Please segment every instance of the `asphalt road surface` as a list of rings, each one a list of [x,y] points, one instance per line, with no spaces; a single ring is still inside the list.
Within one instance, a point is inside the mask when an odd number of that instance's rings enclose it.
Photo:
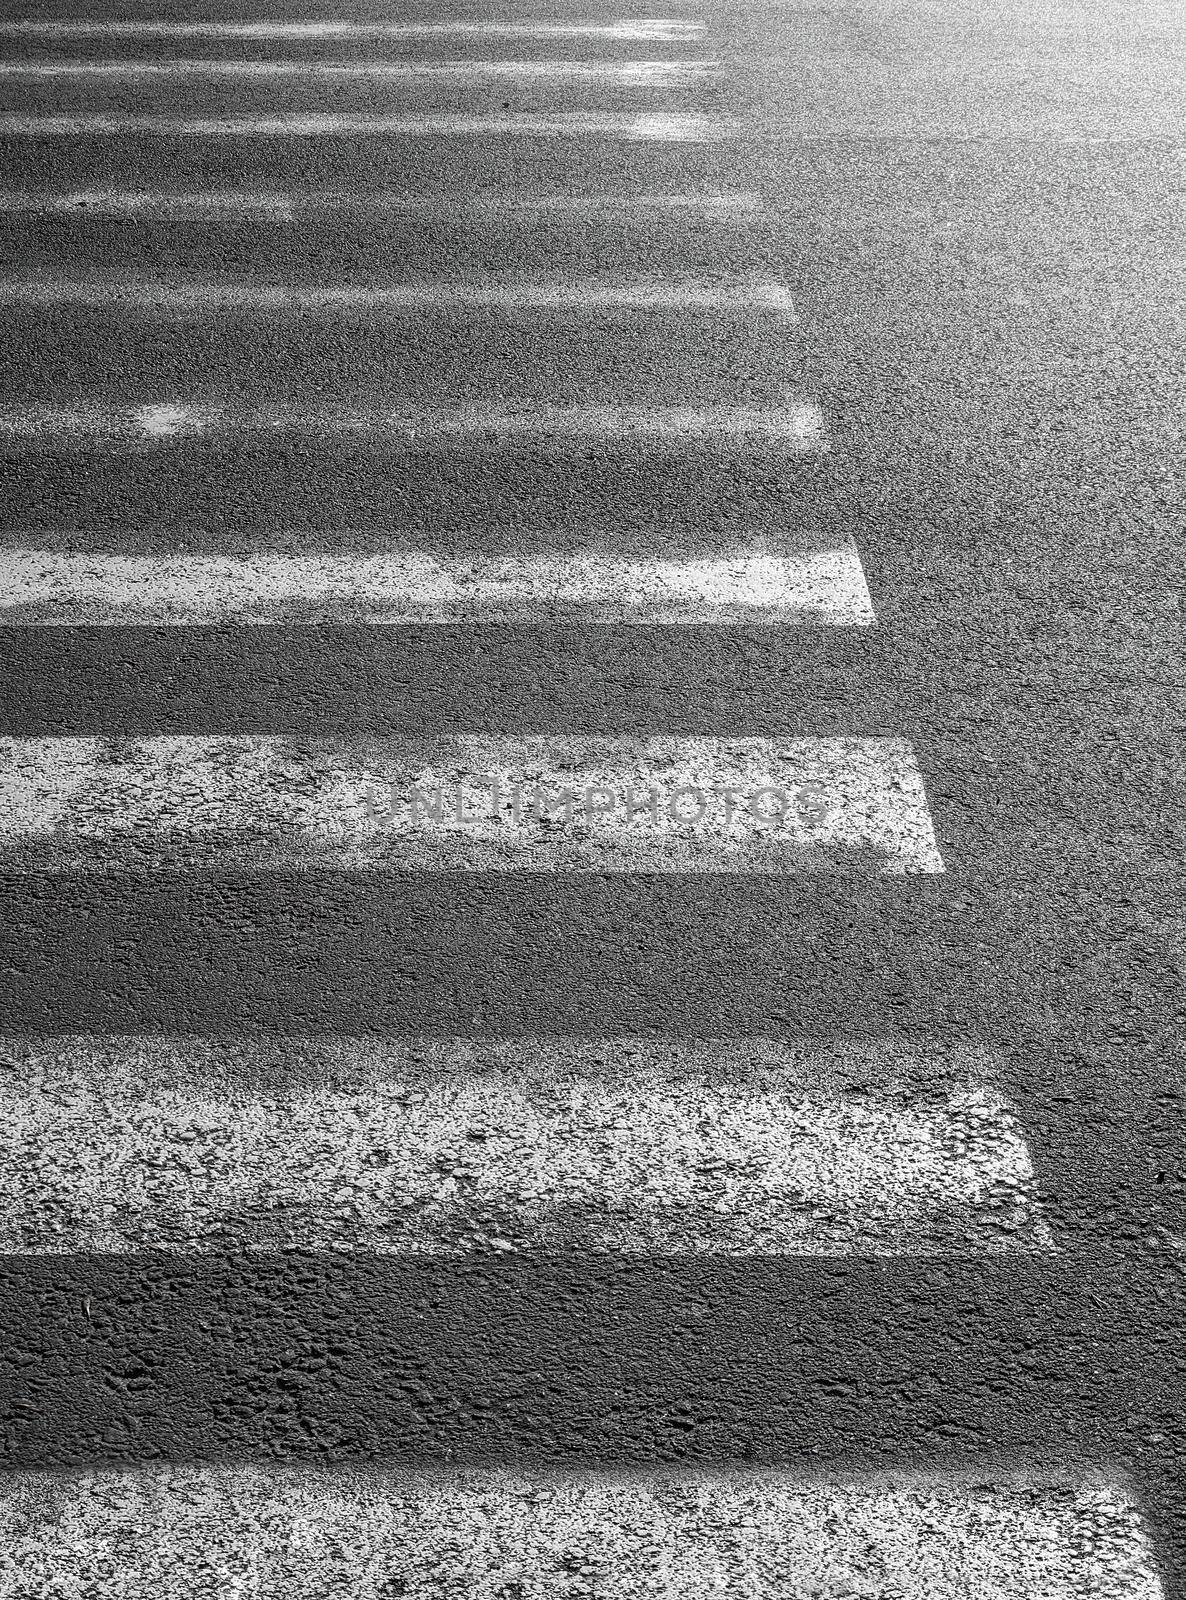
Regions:
[[[0,507],[0,1372],[0,1597],[47,1597],[870,1597],[892,1600],[1165,1600],[1186,1594],[1183,673],[1186,13],[1162,2],[727,4],[367,4],[41,0],[0,19],[4,498]]]

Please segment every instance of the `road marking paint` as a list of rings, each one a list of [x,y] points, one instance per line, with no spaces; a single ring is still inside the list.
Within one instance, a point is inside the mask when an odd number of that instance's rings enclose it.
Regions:
[[[943,872],[922,780],[909,743],[896,738],[669,738],[453,735],[368,740],[213,735],[115,739],[84,737],[0,738],[0,862],[11,871],[155,870],[181,864],[265,869],[332,866],[451,871],[743,872],[846,871],[895,875]]]
[[[692,193],[662,193],[567,195],[535,195],[502,191],[470,197],[465,203],[471,209],[501,211],[579,212],[652,210],[695,211],[709,217],[730,217],[757,213],[763,210],[761,197],[755,190],[720,194]],[[416,197],[406,203],[412,208],[437,204],[436,200]]]
[[[839,625],[870,625],[875,616],[858,552],[851,541],[837,547],[784,556],[741,550],[675,559],[634,559],[600,551],[533,558],[489,557],[476,552],[442,558],[415,550],[376,555],[128,555],[0,547],[0,625],[175,625],[201,623],[347,622],[396,624],[477,622],[536,623],[571,616],[587,622],[784,624],[800,621]]]
[[[663,1042],[616,1039],[104,1038],[0,1039],[0,1254],[242,1251],[288,1249],[427,1255],[568,1250],[656,1255],[962,1256],[1051,1250],[1025,1142],[1009,1107],[970,1050],[931,1058],[888,1043],[819,1051],[770,1039]]]
[[[0,191],[0,213],[89,215],[242,222],[245,218],[286,223],[338,209],[353,209],[376,213],[505,214],[519,212],[562,215],[607,212],[696,212],[702,219],[729,222],[761,212],[761,196],[755,192],[555,195],[489,191],[459,197],[396,191],[328,189],[304,191],[224,190],[188,193],[153,190],[29,191]]]
[[[794,1596],[891,1596],[901,1600],[1166,1600],[1143,1519],[1126,1492],[1100,1475],[1022,1475],[985,1466],[976,1473],[849,1475],[727,1468],[557,1472],[524,1468],[303,1467],[217,1463],[99,1470],[6,1473],[0,1491],[0,1585],[11,1595],[152,1595],[160,1600],[217,1600],[250,1593],[252,1600],[321,1600],[332,1594],[367,1600],[398,1594],[417,1600],[452,1596],[619,1600],[702,1600],[707,1594],[781,1600]]]
[[[136,423],[145,436],[154,439],[167,439],[193,431],[194,426],[189,408],[179,405],[164,403],[139,408],[135,414]],[[203,426],[198,423],[199,432]]]
[[[354,138],[361,137],[602,137],[644,142],[703,142],[732,137],[737,126],[729,120],[696,114],[571,113],[517,115],[297,113],[270,116],[238,115],[197,117],[94,113],[34,115],[0,114],[0,137],[71,138],[86,136],[151,135],[184,139],[198,137]]]
[[[0,36],[34,36],[50,38],[119,37],[321,40],[331,38],[427,38],[461,36],[531,38],[587,37],[619,41],[680,42],[699,39],[706,30],[702,21],[640,18],[623,19],[607,22],[516,19],[479,21],[392,22],[333,19],[299,22],[277,20],[245,21],[178,21],[153,18],[127,21],[13,19],[0,21]]]
[[[283,407],[203,406],[170,400],[128,407],[91,406],[70,410],[31,406],[0,408],[0,439],[27,440],[52,446],[134,446],[150,442],[159,444],[230,435],[264,436],[295,435],[316,440],[355,436],[420,449],[471,444],[511,443],[518,438],[580,442],[720,443],[776,446],[784,450],[826,452],[826,428],[820,408],[811,402],[792,402],[773,407],[719,406],[700,408],[641,406],[472,405],[453,407],[404,406],[393,408],[330,406],[307,410]]]
[[[111,216],[156,219],[226,220],[237,224],[247,219],[290,223],[296,219],[297,209],[317,209],[311,196],[298,202],[291,195],[280,192],[222,190],[209,192],[121,191],[116,190],[60,192],[42,190],[0,192],[0,213],[41,215],[76,214],[84,220],[90,216]]]
[[[793,318],[793,298],[787,285],[759,278],[684,279],[635,277],[452,282],[438,278],[383,284],[279,285],[252,281],[167,284],[149,280],[59,281],[0,279],[0,305],[101,309],[122,308],[178,314],[203,314],[212,310],[293,311],[362,309],[371,312],[437,309],[546,310],[771,311]]]
[[[446,79],[465,82],[489,78],[582,80],[661,88],[704,77],[716,67],[711,60],[666,61],[662,60],[430,60],[426,59],[329,61],[281,59],[185,58],[142,60],[102,60],[57,58],[42,60],[16,59],[0,62],[0,78],[102,78],[123,80],[210,77],[367,79],[372,80]]]

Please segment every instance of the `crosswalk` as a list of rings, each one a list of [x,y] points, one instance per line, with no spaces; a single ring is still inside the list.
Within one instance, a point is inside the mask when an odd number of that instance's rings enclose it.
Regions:
[[[877,637],[876,595],[850,530],[796,525],[775,491],[844,449],[799,357],[812,332],[803,286],[772,270],[747,230],[765,223],[763,194],[735,170],[744,130],[710,23],[697,18],[543,15],[236,17],[21,17],[2,20],[0,139],[24,167],[0,194],[0,226],[12,240],[0,305],[23,357],[0,413],[15,488],[0,533],[0,629],[113,632],[134,658],[143,629],[194,630],[195,650],[217,650],[215,630],[405,628],[468,639],[511,629],[717,631],[737,642]],[[1016,1265],[1057,1254],[1060,1242],[1020,1116],[991,1050],[925,1039],[724,1037],[264,1033],[233,1015],[219,1033],[17,1034],[0,1041],[0,1254],[35,1261],[264,1256],[540,1259],[983,1261]],[[983,1600],[1162,1600],[1151,1532],[1119,1471],[990,1463],[972,1478],[939,1461],[893,1477],[856,1464],[641,1472],[597,1461],[549,1473],[498,1462],[475,1469],[153,1463],[7,1475],[0,1482],[0,1596],[252,1596],[855,1595]],[[350,873],[404,894],[408,878],[746,876],[797,895],[824,881],[840,895],[942,888],[947,866],[928,800],[926,743],[899,726],[801,735],[720,726],[705,682],[701,726],[616,729],[450,726],[397,737],[224,728],[199,698],[181,731],[84,725],[0,734],[0,871],[18,893],[242,876],[265,898],[272,882]],[[729,496],[744,463],[762,492]]]

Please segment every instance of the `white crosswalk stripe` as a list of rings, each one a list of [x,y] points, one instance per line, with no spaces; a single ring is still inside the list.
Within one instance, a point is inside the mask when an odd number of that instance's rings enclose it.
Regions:
[[[580,37],[631,42],[681,42],[700,39],[706,28],[702,20],[627,18],[609,22],[549,19],[430,20],[420,21],[359,20],[335,18],[314,21],[178,19],[146,18],[131,20],[40,19],[25,18],[0,20],[0,36],[66,39],[109,37],[114,39],[195,38],[261,41],[320,41],[328,39],[464,39],[471,36],[546,39]]]
[[[809,401],[791,401],[781,406],[716,405],[712,407],[480,403],[454,406],[398,405],[382,407],[338,404],[292,405],[197,404],[171,400],[116,407],[90,404],[67,410],[34,405],[0,408],[0,438],[100,447],[148,441],[161,444],[208,436],[276,436],[282,432],[316,438],[350,436],[400,441],[423,448],[437,445],[552,437],[584,441],[668,441],[774,445],[787,450],[819,453],[827,449],[826,425],[818,405]]]
[[[179,625],[225,621],[261,624],[284,621],[385,623],[532,622],[561,619],[644,624],[780,624],[871,625],[873,610],[858,553],[851,542],[838,548],[787,556],[737,550],[721,555],[642,560],[603,552],[538,558],[467,555],[444,559],[416,551],[379,555],[137,556],[0,547],[0,625]]]
[[[897,739],[501,737],[478,735],[376,740],[172,736],[127,740],[82,737],[0,738],[0,862],[10,870],[152,869],[181,862],[260,867],[355,866],[473,871],[758,872],[853,870],[893,875],[943,872],[921,776],[908,743]]]
[[[153,221],[180,219],[238,224],[246,220],[293,222],[337,211],[382,215],[419,213],[480,218],[520,213],[562,217],[573,215],[694,213],[699,220],[740,223],[762,213],[762,200],[757,192],[535,193],[523,190],[492,190],[459,196],[391,190],[355,190],[326,188],[282,191],[231,189],[192,192],[159,190],[19,190],[0,192],[0,212],[39,215],[115,216]]]
[[[0,306],[65,307],[153,311],[184,315],[202,315],[229,310],[266,311],[357,310],[371,313],[465,309],[556,311],[608,310],[639,311],[771,311],[793,317],[793,300],[787,285],[758,278],[731,281],[638,277],[615,279],[548,279],[509,281],[453,281],[441,278],[401,283],[298,286],[262,284],[253,281],[167,284],[156,282],[112,280],[70,282],[0,279]]]
[[[713,70],[716,63],[703,60],[672,61],[540,60],[452,60],[390,59],[335,61],[274,59],[184,58],[146,60],[99,60],[62,58],[39,60],[17,59],[0,63],[0,78],[95,78],[128,80],[172,78],[279,78],[395,80],[438,79],[466,82],[488,79],[562,79],[664,88],[699,79]]]
[[[308,1039],[235,1040],[76,1037],[0,1044],[0,1253],[297,1249],[426,1255],[568,1249],[655,1255],[969,1255],[1050,1250],[1028,1153],[1014,1117],[973,1050],[931,1058],[891,1044],[819,1050],[760,1039],[668,1044],[625,1039],[414,1040]]]
[[[458,1596],[629,1600],[642,1594],[687,1600],[717,1593],[772,1600],[790,1596],[891,1596],[902,1600],[1164,1600],[1141,1519],[1125,1491],[1103,1479],[918,1477],[798,1478],[786,1471],[539,1472],[521,1469],[413,1470],[157,1465],[140,1471],[9,1475],[0,1490],[0,1593],[74,1594],[110,1592],[108,1575],[117,1559],[125,1592],[178,1600],[216,1600],[249,1592],[256,1600]]]
[[[731,138],[737,126],[729,120],[697,113],[573,112],[546,115],[520,114],[296,112],[262,116],[246,113],[200,116],[89,112],[30,115],[19,113],[0,113],[0,137],[63,138],[140,135],[182,139],[201,138],[237,138],[302,139],[332,137],[425,138],[454,136],[495,139],[511,136],[530,138],[611,138],[633,141],[683,144]]]

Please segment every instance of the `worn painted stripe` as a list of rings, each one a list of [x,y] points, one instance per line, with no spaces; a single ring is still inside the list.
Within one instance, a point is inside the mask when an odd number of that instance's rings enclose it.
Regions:
[[[207,38],[261,40],[308,40],[372,38],[497,37],[533,38],[584,37],[625,41],[680,42],[699,39],[705,32],[705,23],[694,20],[632,18],[607,22],[543,19],[404,21],[326,19],[309,21],[266,20],[250,21],[182,20],[149,18],[134,20],[83,20],[11,19],[0,21],[0,36],[35,36],[53,39],[108,37],[115,38]]]
[[[421,1254],[575,1250],[662,1255],[963,1255],[1051,1249],[1025,1141],[1007,1104],[969,1051],[932,1059],[889,1044],[825,1051],[764,1039],[656,1043],[631,1039],[391,1040],[336,1038],[70,1038],[0,1042],[0,1253],[285,1250]]]
[[[0,62],[0,78],[98,78],[122,80],[208,78],[309,78],[385,80],[442,79],[464,82],[489,78],[576,80],[664,88],[703,77],[716,65],[710,60],[509,60],[363,59],[336,61],[285,59],[196,58],[103,60],[78,58],[16,59]]]
[[[737,126],[729,120],[697,114],[571,113],[500,115],[435,114],[296,113],[264,116],[246,114],[200,117],[94,113],[33,115],[0,114],[0,137],[73,138],[84,136],[241,137],[308,138],[337,137],[557,137],[602,137],[647,142],[702,142],[732,137]]]
[[[416,870],[648,872],[850,870],[900,875],[943,871],[920,774],[908,743],[898,739],[654,738],[450,735],[384,740],[307,739],[264,736],[175,736],[128,739],[57,737],[0,739],[0,858],[6,870],[139,870],[190,864],[236,867],[361,866]]]
[[[245,220],[293,222],[299,210],[318,209],[313,195],[297,197],[286,193],[246,190],[191,192],[96,190],[70,191],[33,190],[0,192],[0,214],[77,215],[82,221],[93,215],[153,220],[191,219],[239,223]]]
[[[69,1473],[10,1473],[0,1483],[0,1593],[152,1597],[156,1600],[323,1600],[332,1595],[358,1600],[521,1597],[525,1600],[640,1600],[701,1600],[711,1595],[787,1600],[794,1596],[878,1596],[914,1600],[1165,1600],[1144,1522],[1128,1494],[1101,1477],[1060,1481],[984,1468],[974,1475],[870,1474],[858,1477],[731,1469],[551,1472],[524,1468],[417,1469],[199,1464]]]
[[[778,407],[720,406],[702,408],[643,406],[474,405],[454,407],[401,406],[392,408],[328,406],[318,408],[211,406],[166,401],[127,407],[88,406],[70,410],[31,406],[0,408],[0,439],[39,441],[52,446],[141,446],[241,434],[269,436],[294,434],[319,440],[348,435],[423,448],[454,444],[479,444],[529,438],[607,442],[631,439],[646,442],[769,444],[792,450],[820,452],[827,449],[826,429],[820,409],[811,402],[790,401]]]
[[[539,194],[510,191],[480,192],[462,201],[467,208],[478,211],[584,212],[693,211],[704,217],[726,219],[758,213],[763,209],[762,197],[755,191],[739,191],[720,193],[663,193]],[[392,200],[393,207],[419,209],[442,204],[435,196],[416,196]]]
[[[255,281],[169,284],[148,280],[43,281],[32,279],[0,279],[0,305],[130,310],[185,315],[231,310],[265,311],[362,310],[369,312],[469,309],[581,311],[585,310],[768,311],[794,317],[790,288],[778,282],[759,278],[684,279],[639,277],[494,281],[451,281],[439,278],[383,284],[278,285]]]
[[[385,190],[326,189],[302,191],[222,190],[199,192],[173,192],[160,190],[0,191],[0,212],[42,215],[114,216],[150,220],[186,219],[239,222],[246,219],[286,222],[343,208],[381,214],[418,213],[497,215],[520,212],[549,215],[600,213],[695,212],[699,218],[727,222],[746,218],[762,210],[761,196],[751,190],[728,193],[664,193],[560,195],[498,190],[460,196]]]
[[[538,558],[488,557],[472,551],[461,557],[437,557],[417,550],[378,555],[133,556],[0,548],[0,625],[256,623],[536,623],[569,615],[590,622],[655,624],[704,623],[869,625],[875,618],[858,551],[849,541],[835,548],[782,557],[739,549],[722,555],[667,559],[632,559],[599,552]]]

